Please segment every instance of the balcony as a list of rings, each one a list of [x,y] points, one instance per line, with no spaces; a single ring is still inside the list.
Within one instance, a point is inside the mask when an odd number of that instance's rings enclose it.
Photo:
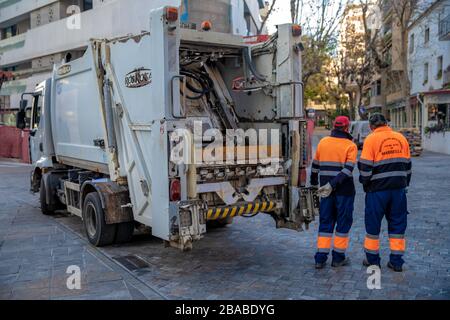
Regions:
[[[14,20],[23,15],[28,15],[32,11],[37,9],[48,5],[57,1],[58,0],[35,0],[31,1],[27,0],[0,0],[0,25],[4,24],[4,23],[8,24],[8,21]]]
[[[382,107],[384,104],[384,96],[380,95],[376,96],[371,96],[370,99],[369,107],[368,108],[370,109]]]
[[[439,23],[439,37],[440,41],[450,41],[450,15],[448,15],[448,16],[442,19],[441,20]]]
[[[19,49],[24,47],[25,43],[26,34],[23,34],[2,40],[0,40],[0,55],[4,53],[15,49]]]

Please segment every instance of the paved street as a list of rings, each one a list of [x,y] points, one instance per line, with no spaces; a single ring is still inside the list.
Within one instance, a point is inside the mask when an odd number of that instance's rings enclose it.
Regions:
[[[96,249],[89,245],[82,233],[82,225],[80,219],[63,214],[56,217],[41,216],[37,197],[29,194],[29,167],[0,160],[0,299],[7,299],[382,299],[450,299],[450,158],[439,154],[426,153],[420,158],[415,158],[413,184],[409,192],[409,218],[407,263],[403,274],[396,274],[384,267],[389,254],[386,228],[384,224],[382,246],[383,264],[381,290],[368,290],[366,269],[360,265],[364,257],[362,246],[365,233],[363,223],[363,194],[359,186],[349,254],[353,264],[337,270],[330,267],[320,271],[314,270],[313,256],[315,252],[317,222],[308,231],[301,233],[285,230],[276,230],[270,217],[262,215],[252,219],[237,219],[233,225],[223,229],[212,230],[201,242],[196,243],[193,252],[183,253],[171,248],[165,248],[161,241],[148,235],[138,235],[127,245]],[[78,265],[82,271],[82,289],[71,291],[66,288],[67,266]]]

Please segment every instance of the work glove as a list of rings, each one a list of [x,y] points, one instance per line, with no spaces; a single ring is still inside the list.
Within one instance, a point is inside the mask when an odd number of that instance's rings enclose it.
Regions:
[[[318,195],[322,198],[327,198],[332,194],[333,190],[333,188],[330,183],[329,183],[324,186],[318,189]]]

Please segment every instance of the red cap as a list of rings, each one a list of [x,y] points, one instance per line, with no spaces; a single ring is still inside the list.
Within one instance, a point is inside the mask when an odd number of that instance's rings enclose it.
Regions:
[[[334,123],[334,127],[336,128],[340,128],[347,127],[350,125],[350,121],[348,117],[344,116],[340,116],[338,117],[337,117]]]

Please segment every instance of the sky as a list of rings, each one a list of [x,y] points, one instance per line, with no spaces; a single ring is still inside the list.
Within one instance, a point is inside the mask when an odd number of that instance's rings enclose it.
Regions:
[[[276,31],[275,26],[280,24],[291,23],[291,15],[290,6],[291,8],[290,0],[277,0],[276,9],[272,14],[267,23],[267,25],[270,34]],[[302,9],[303,11],[301,14],[303,18],[308,17],[308,11],[311,16],[311,11],[310,6],[311,2],[305,1],[305,4]],[[338,11],[338,7],[339,3],[343,3],[347,2],[343,0],[329,0],[329,3],[334,6],[336,11]],[[333,14],[330,10],[327,14]],[[316,10],[312,10],[316,12]]]
[[[275,26],[281,24],[287,23],[291,23],[290,0],[277,0],[276,11],[272,13],[272,14],[267,23],[267,26],[269,30],[269,33],[274,33],[276,30]],[[435,0],[419,0],[419,11],[422,12]],[[336,11],[338,10],[337,8],[339,1],[332,1],[336,7]],[[303,17],[307,16],[307,12],[303,12]],[[306,5],[303,10],[307,10],[307,6]],[[273,0],[269,0],[270,2]]]
[[[269,29],[269,33],[272,33],[276,31],[275,26],[278,25],[286,23],[291,23],[290,1],[288,0],[278,0],[279,3],[276,6],[276,12],[272,13],[271,17],[270,17],[268,22],[267,25]]]

